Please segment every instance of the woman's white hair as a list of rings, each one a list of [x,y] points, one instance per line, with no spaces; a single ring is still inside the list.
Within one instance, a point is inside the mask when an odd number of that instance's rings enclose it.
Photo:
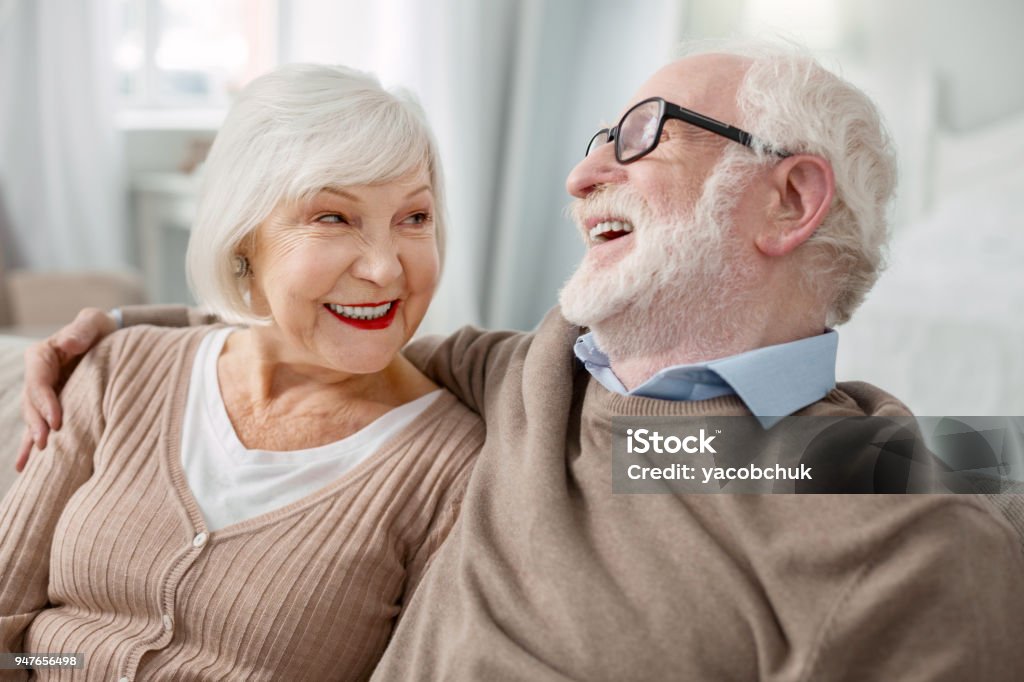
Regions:
[[[280,202],[306,200],[324,188],[386,183],[426,168],[435,203],[434,217],[438,248],[443,262],[446,215],[442,168],[435,141],[419,103],[409,92],[384,90],[375,76],[341,66],[299,64],[283,66],[252,81],[240,94],[217,135],[205,163],[198,206],[187,254],[187,272],[190,286],[199,303],[225,320],[234,323],[260,323],[269,321],[254,314],[248,303],[248,280],[235,276],[234,259],[240,248]]]
[[[754,134],[758,139],[790,153],[808,153],[824,157],[831,165],[835,176],[836,194],[825,218],[812,237],[800,247],[805,256],[804,285],[830,299],[827,317],[829,326],[846,323],[883,271],[889,232],[887,212],[896,187],[897,167],[892,143],[876,106],[861,90],[826,69],[804,49],[793,45],[745,39],[699,43],[685,48],[682,57],[698,53],[732,54],[752,60],[737,93],[738,122],[728,121]],[[723,164],[742,164],[751,154],[732,144],[723,158]],[[756,148],[758,164],[778,161],[771,148]]]

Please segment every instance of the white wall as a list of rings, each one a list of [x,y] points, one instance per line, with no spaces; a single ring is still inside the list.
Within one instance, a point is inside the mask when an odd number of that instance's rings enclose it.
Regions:
[[[952,130],[963,131],[990,124],[1024,108],[1024,4],[1018,0],[986,0],[979,2],[967,2],[963,0],[934,0],[920,3],[926,35],[925,46],[940,79],[940,121]]]

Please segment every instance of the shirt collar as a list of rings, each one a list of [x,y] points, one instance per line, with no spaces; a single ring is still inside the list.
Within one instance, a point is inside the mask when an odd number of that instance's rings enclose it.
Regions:
[[[664,368],[632,391],[628,391],[611,369],[608,357],[598,346],[591,332],[580,336],[575,345],[575,354],[591,375],[609,390],[624,395],[631,395],[668,400],[700,400],[736,394],[765,427],[769,428],[783,418],[823,398],[835,385],[835,367],[839,335],[832,329],[822,334],[791,342],[761,348],[703,363],[677,365]]]

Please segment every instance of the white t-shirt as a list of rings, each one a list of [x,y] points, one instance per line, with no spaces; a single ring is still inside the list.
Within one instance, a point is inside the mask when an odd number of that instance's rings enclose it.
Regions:
[[[441,395],[439,389],[386,413],[359,431],[341,440],[313,448],[282,452],[248,449],[241,443],[229,419],[221,394],[217,377],[217,361],[226,339],[235,328],[222,328],[207,334],[200,343],[193,365],[184,417],[181,451],[183,468],[189,485],[211,532],[277,509],[313,493],[349,471],[376,451],[387,441],[407,426]]]

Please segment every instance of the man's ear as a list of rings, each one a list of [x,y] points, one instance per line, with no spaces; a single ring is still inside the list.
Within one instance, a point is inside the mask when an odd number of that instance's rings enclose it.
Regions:
[[[767,256],[783,256],[791,252],[811,236],[826,216],[835,193],[835,184],[833,171],[828,161],[816,155],[800,154],[782,159],[769,174],[768,182],[771,195],[767,229],[759,234],[755,242],[758,249]]]

